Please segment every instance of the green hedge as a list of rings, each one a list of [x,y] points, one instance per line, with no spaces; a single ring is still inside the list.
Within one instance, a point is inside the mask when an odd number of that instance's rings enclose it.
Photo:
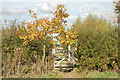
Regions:
[[[78,39],[79,37],[78,46],[78,52],[77,50],[78,56],[78,60],[79,70],[81,71],[85,69],[90,70],[97,70],[102,71],[111,70],[109,69],[117,71],[118,69],[118,27],[114,25],[115,26],[111,26],[111,24],[106,21],[106,20],[101,17],[102,18],[97,18],[97,16],[89,14],[83,22],[82,22],[79,17],[74,24],[74,28],[78,33]]]

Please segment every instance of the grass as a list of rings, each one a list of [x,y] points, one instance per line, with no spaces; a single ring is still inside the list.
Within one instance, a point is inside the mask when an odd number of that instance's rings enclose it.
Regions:
[[[70,75],[71,76],[74,78],[76,77],[77,79],[79,75],[80,78],[118,78],[118,73],[114,72],[102,72],[94,71],[85,73],[87,72],[85,71],[84,71],[78,74],[77,74],[76,70],[75,72],[63,73],[65,72],[60,72],[56,70],[51,73],[53,74],[45,75],[38,76],[41,78],[69,78]],[[69,76],[68,76],[68,75],[69,75]]]
[[[118,73],[112,72],[100,72],[96,74],[85,75],[84,78],[118,78]]]

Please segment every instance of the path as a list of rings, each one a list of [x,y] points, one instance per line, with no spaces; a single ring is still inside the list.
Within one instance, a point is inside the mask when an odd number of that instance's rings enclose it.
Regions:
[[[79,74],[75,72],[71,72],[67,73],[62,72],[61,75],[62,73],[62,78],[80,78],[80,75]]]
[[[69,72],[65,72],[61,71],[56,73],[58,73],[58,78],[83,78],[81,77],[83,76],[78,73],[74,71]]]

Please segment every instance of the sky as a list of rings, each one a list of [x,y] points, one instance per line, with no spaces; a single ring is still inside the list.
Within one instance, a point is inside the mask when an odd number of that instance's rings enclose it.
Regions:
[[[1,4],[0,2],[0,19],[2,20],[6,20],[4,19],[10,20],[19,19],[21,21],[26,20],[28,22],[32,20],[33,19],[29,16],[28,11],[30,9],[34,11],[36,12],[34,13],[37,13],[38,18],[50,17],[54,17],[53,16],[50,12],[55,10],[58,4],[64,4],[66,9],[70,16],[65,20],[67,20],[69,25],[75,22],[77,17],[79,16],[81,19],[82,20],[90,13],[97,15],[99,18],[102,14],[103,16],[103,17],[109,21],[113,19],[114,17],[115,19],[115,16],[113,10],[113,5],[112,0],[0,0]]]

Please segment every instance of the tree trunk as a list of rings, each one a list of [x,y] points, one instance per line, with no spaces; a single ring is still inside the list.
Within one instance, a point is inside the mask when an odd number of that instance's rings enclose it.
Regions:
[[[45,56],[45,44],[44,42],[43,49],[43,53],[41,66],[41,75],[44,71],[44,68],[43,70],[44,66]]]

